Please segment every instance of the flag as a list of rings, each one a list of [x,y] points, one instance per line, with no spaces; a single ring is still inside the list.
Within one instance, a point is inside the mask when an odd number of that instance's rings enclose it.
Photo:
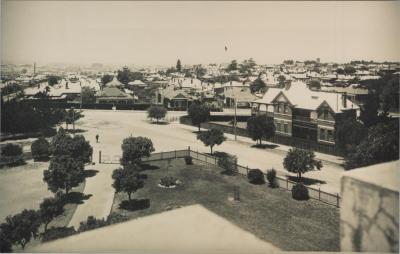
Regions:
[[[225,47],[225,52],[226,52],[228,48],[227,47],[226,45]]]

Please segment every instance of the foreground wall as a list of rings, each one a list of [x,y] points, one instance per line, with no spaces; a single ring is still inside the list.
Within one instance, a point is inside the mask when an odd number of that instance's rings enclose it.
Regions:
[[[341,194],[342,198],[341,211],[341,251],[347,251],[391,252],[399,252],[398,240],[399,238],[399,168],[400,164],[396,161],[353,170],[345,173],[342,178]]]

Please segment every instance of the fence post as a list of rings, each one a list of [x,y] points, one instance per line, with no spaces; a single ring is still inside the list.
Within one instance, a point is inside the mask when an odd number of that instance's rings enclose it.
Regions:
[[[99,164],[101,164],[101,150],[99,150]]]
[[[339,201],[340,197],[339,199],[339,194],[338,193],[336,194],[337,200],[337,207],[340,207]]]
[[[319,186],[319,200],[321,200],[321,191]]]
[[[247,165],[246,167],[246,172],[247,176],[249,172],[249,169]]]
[[[190,150],[191,152],[190,146],[188,146],[188,156],[190,156]]]
[[[287,186],[287,190],[289,190],[288,185],[288,178],[286,178]]]
[[[174,153],[175,151],[175,158],[177,158],[177,153],[175,149]]]

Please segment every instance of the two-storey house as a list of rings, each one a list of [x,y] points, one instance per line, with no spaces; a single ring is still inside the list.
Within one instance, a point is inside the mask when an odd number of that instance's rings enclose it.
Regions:
[[[302,139],[312,142],[330,145],[334,145],[334,131],[335,121],[341,117],[348,115],[355,118],[358,113],[360,107],[347,99],[345,94],[327,92],[315,91],[310,90],[304,82],[293,82],[282,88],[269,88],[262,99],[253,101],[252,106],[252,114],[265,114],[274,119],[277,135]]]

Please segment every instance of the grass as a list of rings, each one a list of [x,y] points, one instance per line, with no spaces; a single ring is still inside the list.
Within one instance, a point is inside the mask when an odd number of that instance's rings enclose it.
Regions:
[[[132,199],[144,200],[149,199],[151,204],[148,208],[129,211],[120,208],[120,203],[128,198],[125,193],[119,193],[115,195],[112,211],[117,214],[129,217],[131,219],[161,212],[183,206],[195,204],[200,204],[213,212],[262,239],[271,243],[285,251],[339,251],[339,209],[314,200],[304,201],[293,200],[290,192],[279,189],[272,189],[264,185],[254,185],[249,183],[246,177],[240,176],[229,176],[221,174],[219,168],[193,160],[194,165],[186,165],[183,159],[171,160],[170,166],[164,161],[155,162],[151,163],[151,169],[144,172],[147,176],[144,187],[132,195]],[[173,176],[184,182],[173,189],[166,189],[158,187],[159,180],[165,176]],[[240,186],[240,202],[232,202],[227,199],[233,196],[233,186]]]

